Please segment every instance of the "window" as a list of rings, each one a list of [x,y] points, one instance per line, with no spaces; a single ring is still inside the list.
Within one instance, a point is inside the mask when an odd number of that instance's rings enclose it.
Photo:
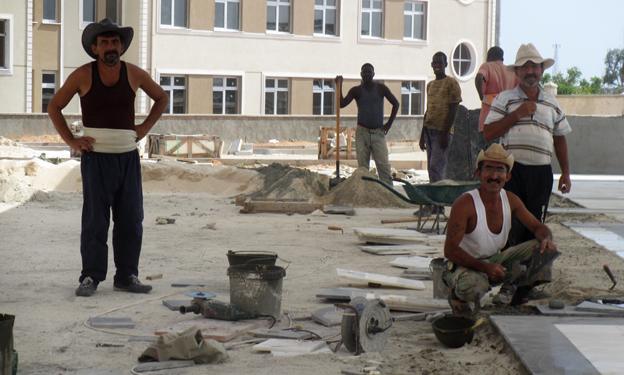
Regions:
[[[218,29],[239,30],[239,18],[240,0],[216,0],[215,5],[215,28]]]
[[[476,55],[474,47],[469,43],[465,42],[460,42],[455,48],[452,57],[452,67],[454,72],[457,77],[462,78],[466,78],[472,74],[475,69],[476,62],[475,61],[475,57]]]
[[[57,17],[56,15],[57,11],[57,7],[56,0],[44,0],[43,3],[43,21],[46,22],[57,22]]]
[[[330,115],[334,114],[335,101],[335,97],[334,80],[326,80],[318,79],[313,81],[313,115]]]
[[[426,2],[422,1],[406,1],[404,7],[404,38],[413,39],[426,40]]]
[[[401,115],[422,115],[424,106],[424,95],[423,95],[425,83],[424,81],[403,81],[401,85]]]
[[[314,15],[314,34],[331,35],[337,35],[336,25],[337,13],[336,0],[315,0]]]
[[[56,72],[42,72],[41,98],[42,108],[42,112],[47,112],[47,107],[54,94],[56,91]]]
[[[11,49],[10,26],[10,19],[0,19],[0,70],[7,70],[11,69],[10,53]]]
[[[267,31],[290,32],[290,0],[267,0]]]
[[[238,96],[239,98],[238,89],[238,78],[234,77],[213,77],[213,114],[239,114]]]
[[[161,0],[161,20],[160,24],[164,26],[179,27],[187,28],[187,0]]]
[[[270,78],[265,80],[265,114],[288,114],[288,79],[276,79]]]
[[[186,113],[186,89],[185,82],[186,80],[184,76],[160,76],[160,85],[167,94],[169,99],[169,108],[164,112],[172,114]]]
[[[378,37],[382,37],[383,2],[382,0],[362,0],[361,29],[361,36]]]
[[[85,24],[95,22],[96,18],[96,0],[81,0],[82,2],[82,23]]]
[[[106,18],[108,18],[115,23],[119,24],[121,20],[119,13],[120,8],[119,3],[118,5],[119,0],[106,0]]]

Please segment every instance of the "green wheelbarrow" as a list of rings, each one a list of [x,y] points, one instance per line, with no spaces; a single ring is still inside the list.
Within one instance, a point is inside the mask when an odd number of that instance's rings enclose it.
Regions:
[[[363,180],[375,182],[389,190],[395,195],[406,202],[419,206],[417,228],[420,232],[427,222],[428,218],[423,217],[423,206],[434,206],[444,207],[451,206],[456,199],[462,194],[479,186],[480,181],[463,181],[445,180],[434,183],[424,184],[412,184],[404,179],[394,178],[393,180],[401,183],[407,196],[394,189],[395,188],[378,179],[367,176],[362,176]],[[440,222],[441,210],[436,210],[436,214],[432,226],[432,230],[435,230],[439,235],[440,231]]]

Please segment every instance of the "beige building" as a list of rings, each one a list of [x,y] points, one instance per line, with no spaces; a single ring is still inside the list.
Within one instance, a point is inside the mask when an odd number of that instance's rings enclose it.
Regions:
[[[400,115],[422,115],[425,104],[424,86],[434,77],[430,66],[431,56],[438,51],[444,51],[449,59],[448,73],[460,82],[465,107],[476,108],[479,104],[473,83],[475,73],[488,47],[495,43],[497,0],[147,0],[7,0],[0,2],[0,113],[26,113],[43,111],[49,99],[72,71],[89,60],[80,43],[81,32],[89,22],[107,17],[135,30],[134,40],[124,59],[149,71],[170,95],[169,113],[266,115],[332,115],[335,110],[335,90],[333,79],[338,73],[345,77],[345,90],[358,83],[360,66],[367,61],[375,65],[376,79],[384,81],[401,102]],[[141,94],[136,106],[139,112],[146,112],[150,102]],[[66,109],[67,113],[79,113],[79,104],[76,97]],[[345,112],[354,114],[356,105],[351,105]]]

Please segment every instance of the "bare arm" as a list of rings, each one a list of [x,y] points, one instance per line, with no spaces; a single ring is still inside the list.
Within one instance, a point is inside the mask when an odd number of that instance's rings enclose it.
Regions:
[[[476,90],[479,96],[480,100],[483,100],[483,85],[485,81],[485,80],[484,76],[481,73],[477,73],[476,77],[475,78],[475,84]]]
[[[391,103],[392,107],[391,113],[388,122],[384,126],[384,132],[387,133],[391,127],[395,119],[398,112],[399,106],[399,102],[386,85],[382,85],[384,97]]]
[[[553,137],[555,153],[557,157],[561,171],[561,176],[559,180],[558,186],[558,190],[564,193],[570,192],[571,187],[571,183],[569,165],[567,142],[565,136],[555,136]]]
[[[485,262],[473,257],[465,251],[459,246],[465,234],[467,228],[471,210],[474,210],[473,206],[472,199],[469,195],[465,194],[458,198],[452,207],[447,226],[447,233],[444,248],[444,254],[446,258],[455,264],[461,266],[481,272],[486,273],[490,279],[499,280],[505,276],[505,270],[501,265]]]
[[[76,94],[80,92],[81,88],[81,84],[84,84],[84,80],[89,77],[87,68],[83,66],[72,72],[62,86],[53,97],[48,105],[47,112],[55,128],[65,143],[75,150],[80,151],[91,151],[93,147],[94,139],[90,137],[83,137],[75,138],[69,129],[65,118],[62,113],[62,111]]]
[[[526,208],[520,199],[514,194],[510,192],[507,192],[509,202],[512,213],[523,225],[533,233],[535,237],[540,243],[540,251],[543,252],[557,249],[556,245],[553,241],[552,233],[546,225],[542,223],[530,212]]]
[[[154,102],[147,117],[145,119],[141,124],[136,126],[137,140],[139,140],[146,136],[167,107],[168,101],[168,97],[163,89],[151,78],[147,72],[135,66],[132,66],[133,75],[136,80],[138,87],[142,89]]]

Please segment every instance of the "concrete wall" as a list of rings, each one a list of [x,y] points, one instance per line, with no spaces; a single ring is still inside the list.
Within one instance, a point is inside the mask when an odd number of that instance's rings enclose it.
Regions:
[[[568,115],[576,115],[589,116],[593,115],[602,116],[620,116],[624,115],[624,95],[561,95],[556,97],[567,116]]]

